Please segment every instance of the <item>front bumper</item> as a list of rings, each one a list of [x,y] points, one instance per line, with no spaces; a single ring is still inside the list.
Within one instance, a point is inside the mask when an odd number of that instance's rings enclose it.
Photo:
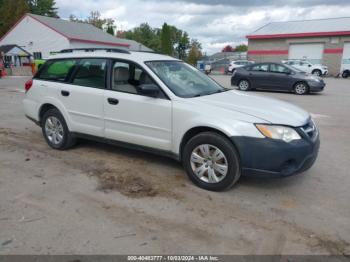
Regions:
[[[322,80],[315,82],[317,81],[308,81],[308,85],[310,90],[310,92],[320,92],[324,90],[324,88],[326,85],[324,81],[324,80],[320,79]]]
[[[271,177],[288,176],[305,171],[311,167],[317,158],[320,144],[318,131],[316,131],[313,137],[310,137],[306,134],[301,129],[297,131],[301,134],[302,139],[293,141],[289,143],[283,141],[266,138],[236,137],[231,138],[239,151],[242,168],[242,175],[249,176]]]

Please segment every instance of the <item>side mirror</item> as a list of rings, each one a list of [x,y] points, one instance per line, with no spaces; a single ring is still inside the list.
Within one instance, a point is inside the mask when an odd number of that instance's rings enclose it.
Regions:
[[[291,70],[287,71],[284,73],[288,75],[292,74],[292,71]]]
[[[308,67],[312,67],[313,66],[309,64]]]
[[[147,96],[154,97],[158,96],[159,92],[159,87],[157,85],[153,84],[143,84],[138,86],[139,92],[143,95]]]

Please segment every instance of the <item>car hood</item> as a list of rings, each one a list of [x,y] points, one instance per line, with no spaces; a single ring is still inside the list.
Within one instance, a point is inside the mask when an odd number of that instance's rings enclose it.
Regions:
[[[195,98],[193,100],[206,106],[210,105],[215,107],[237,112],[253,116],[262,120],[262,122],[268,122],[274,124],[286,125],[296,127],[301,126],[306,124],[310,117],[309,113],[302,109],[289,103],[281,101],[276,99],[253,95],[232,90],[226,92]]]

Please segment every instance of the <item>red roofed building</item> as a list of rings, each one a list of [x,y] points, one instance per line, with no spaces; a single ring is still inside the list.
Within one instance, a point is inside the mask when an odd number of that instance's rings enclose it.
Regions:
[[[56,52],[63,49],[78,48],[118,48],[136,51],[153,51],[136,41],[118,38],[107,33],[87,23],[73,22],[61,19],[36,15],[30,14],[25,14],[0,40],[0,46],[5,45],[16,45],[22,47],[33,55],[35,59],[47,58],[51,52]]]
[[[254,32],[248,35],[248,55],[249,59],[259,62],[279,62],[286,59],[306,59],[313,63],[323,64],[327,66],[331,75],[335,75],[339,74],[342,64],[350,64],[350,16],[343,18],[338,18],[311,20],[280,22],[272,22],[258,29]]]

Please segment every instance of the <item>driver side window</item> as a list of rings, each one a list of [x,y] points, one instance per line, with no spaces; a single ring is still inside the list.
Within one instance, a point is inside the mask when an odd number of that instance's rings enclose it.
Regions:
[[[285,67],[281,65],[275,64],[271,64],[270,67],[270,71],[274,73],[287,73],[289,72],[288,68]]]
[[[267,72],[268,70],[268,64],[262,64],[258,65],[252,66],[252,70],[251,68],[252,71]]]
[[[129,62],[115,61],[113,65],[112,74],[112,80],[111,89],[115,91],[133,94],[142,95],[139,91],[139,86],[145,84],[157,84],[153,80],[148,74],[147,72],[137,65],[133,63]],[[159,93],[159,98],[166,98],[161,89]]]

